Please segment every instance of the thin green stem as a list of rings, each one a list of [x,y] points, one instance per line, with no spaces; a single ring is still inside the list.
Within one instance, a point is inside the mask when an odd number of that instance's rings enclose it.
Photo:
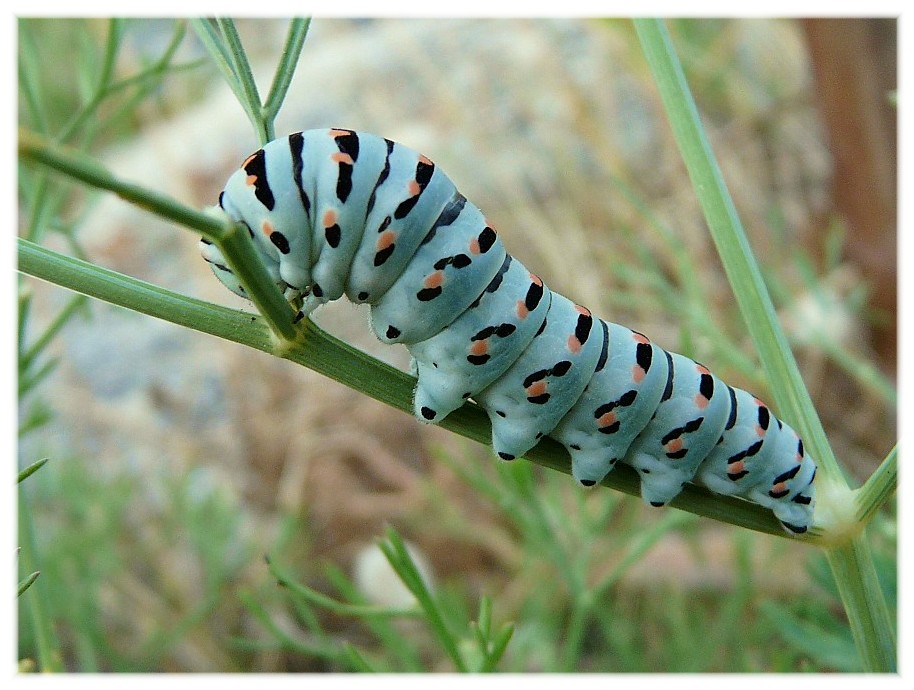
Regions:
[[[896,658],[895,623],[892,619],[880,586],[866,532],[862,532],[852,540],[839,547],[827,549],[826,554],[841,596],[855,643],[866,672],[896,672]]]
[[[58,142],[67,143],[72,137],[90,117],[94,116],[99,105],[105,98],[114,73],[114,69],[118,53],[121,45],[124,28],[124,19],[114,18],[109,21],[109,31],[102,63],[92,94],[86,104],[74,115],[57,136]]]
[[[277,335],[286,340],[296,339],[298,332],[293,323],[293,311],[271,280],[262,264],[245,227],[232,221],[224,214],[208,214],[186,206],[169,197],[137,185],[125,182],[101,166],[77,152],[59,147],[28,131],[20,131],[19,152],[21,157],[44,165],[95,187],[113,192],[123,199],[167,219],[196,230],[220,247],[229,264],[245,287],[249,296]]]
[[[121,198],[176,223],[193,228],[214,241],[221,238],[227,231],[223,221],[186,206],[169,197],[137,185],[122,181],[102,166],[78,151],[62,147],[27,130],[20,130],[18,148],[20,157],[25,160],[36,162],[94,187],[113,192]]]
[[[84,295],[75,295],[60,311],[44,331],[19,358],[20,369],[25,369],[47,346],[77,312],[86,304],[87,300]]]
[[[291,21],[279,63],[269,92],[263,108],[263,117],[268,126],[269,139],[274,138],[273,123],[289,89],[310,25],[310,18],[296,18]]]
[[[35,43],[33,34],[29,27],[29,20],[20,20],[20,28],[18,36],[20,42],[18,60],[18,90],[27,109],[28,119],[39,132],[46,133],[50,130],[46,117],[46,109],[43,105],[45,101],[41,81],[34,77],[39,73],[38,63],[40,52]]]
[[[891,496],[895,494],[897,487],[897,459],[898,449],[896,445],[875,471],[856,493],[856,518],[862,524],[867,524]]]
[[[269,571],[276,579],[279,585],[287,589],[296,596],[300,597],[310,603],[321,607],[338,614],[363,618],[378,617],[388,618],[395,617],[407,617],[412,618],[422,615],[418,608],[395,608],[372,605],[349,604],[335,600],[297,582],[284,570],[269,559],[267,561]]]
[[[240,96],[258,135],[262,145],[274,138],[272,123],[265,120],[263,116],[263,109],[258,89],[247,56],[233,19],[228,18],[218,18],[216,22],[227,45],[227,49],[233,65],[233,73],[238,82],[240,89]]]
[[[44,672],[60,672],[64,671],[59,651],[59,646],[53,628],[53,624],[46,607],[46,596],[42,591],[43,583],[40,578],[30,587],[23,600],[32,620],[38,666]],[[28,489],[27,485],[20,488],[18,505],[20,554],[19,558],[22,569],[27,572],[32,573],[40,569],[36,567],[38,554],[29,504]]]
[[[427,622],[459,672],[465,673],[469,670],[457,643],[450,631],[437,604],[416,567],[400,535],[390,528],[387,531],[387,541],[380,544],[380,548],[403,583],[412,593],[425,614]]]
[[[229,48],[220,24],[216,20],[210,19],[191,19],[191,26],[217,66],[250,121],[263,140],[260,123],[260,105],[259,98],[252,100],[238,69],[236,56]]]

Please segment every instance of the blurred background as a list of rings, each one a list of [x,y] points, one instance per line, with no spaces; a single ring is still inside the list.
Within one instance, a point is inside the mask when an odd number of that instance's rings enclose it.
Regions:
[[[860,668],[826,566],[817,550],[669,510],[657,511],[605,488],[583,492],[566,476],[523,463],[499,465],[487,449],[429,426],[288,362],[100,303],[87,303],[53,339],[39,362],[54,364],[36,384],[20,370],[20,468],[46,456],[51,461],[19,487],[38,581],[20,600],[18,659],[23,670],[33,669],[41,630],[49,629],[62,666],[69,671],[353,671],[339,650],[348,642],[388,671],[453,670],[416,619],[379,623],[306,605],[275,585],[263,562],[266,554],[311,588],[341,600],[397,605],[410,602],[374,545],[389,525],[404,535],[456,627],[474,617],[481,595],[491,596],[495,621],[517,624],[502,671],[846,671]],[[770,399],[629,20],[565,19],[318,19],[313,22],[276,133],[336,125],[379,133],[428,154],[490,218],[511,251],[555,290],[708,365],[727,381]],[[888,19],[700,19],[668,23],[716,154],[833,447],[855,486],[869,475],[895,443],[896,299],[896,21]],[[88,100],[113,34],[108,20],[21,19],[19,23],[19,125],[52,134],[72,125],[77,144],[119,175],[196,207],[213,205],[227,176],[258,144],[250,124],[195,36],[180,20],[130,20],[116,30],[114,70],[124,86],[108,94],[86,122],[71,123]],[[110,196],[88,193],[20,166],[20,233],[40,232],[43,244],[182,293],[243,309],[250,306],[224,290],[198,255],[196,236]],[[380,346],[369,333],[363,310],[342,301],[315,315],[320,326],[397,367],[409,367],[405,349]],[[267,92],[288,22],[244,19],[237,24],[263,95]],[[62,312],[72,295],[27,277],[20,280],[21,333],[26,346]],[[879,517],[871,530],[886,586],[894,583],[894,515]],[[40,185],[59,186],[57,202],[35,215]],[[44,628],[28,598],[42,601]]]

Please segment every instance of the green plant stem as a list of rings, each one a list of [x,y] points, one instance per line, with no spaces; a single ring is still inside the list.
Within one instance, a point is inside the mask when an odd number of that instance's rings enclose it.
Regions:
[[[53,251],[25,240],[19,239],[19,271],[107,302],[279,356],[307,367],[381,402],[411,414],[414,378],[379,361],[324,332],[309,320],[302,321],[298,340],[280,343],[273,337],[261,316],[196,300]],[[731,524],[782,537],[787,536],[769,511],[757,505],[734,498],[717,495],[690,483],[670,506]],[[447,417],[440,426],[485,445],[490,444],[491,432],[487,415],[475,405],[467,404]],[[562,446],[546,437],[526,458],[548,468],[570,474],[570,459]],[[602,485],[636,496],[640,495],[640,480],[630,467],[619,466],[603,480]],[[825,536],[814,530],[804,540],[816,542]]]
[[[38,666],[42,672],[62,672],[64,669],[60,659],[59,647],[46,606],[46,596],[42,590],[42,579],[35,581],[26,593],[23,600],[32,619]],[[21,566],[24,571],[32,573],[39,570],[36,566],[37,550],[28,497],[28,487],[20,488],[18,505],[20,554],[19,558]]]
[[[57,315],[45,329],[43,333],[20,355],[19,364],[22,370],[26,369],[45,349],[48,345],[79,310],[86,304],[87,300],[84,295],[76,295],[61,309]]]
[[[451,633],[442,615],[441,609],[424,582],[401,537],[395,530],[389,527],[386,533],[387,540],[378,545],[404,585],[412,592],[423,611],[427,622],[459,672],[466,673],[469,669],[462,655],[457,641]]]
[[[886,501],[895,493],[897,486],[897,457],[898,449],[896,445],[890,452],[877,469],[866,481],[862,487],[856,492],[856,519],[863,524],[867,524]]]
[[[896,658],[895,623],[891,617],[880,586],[869,544],[865,530],[843,546],[826,549],[826,554],[848,618],[851,631],[865,670],[871,672],[896,672]]]
[[[216,22],[227,45],[227,50],[233,67],[232,72],[239,85],[239,93],[251,120],[258,134],[261,145],[274,138],[272,121],[268,121],[263,118],[262,107],[259,94],[250,64],[233,20],[228,18],[218,18]]]
[[[296,18],[291,21],[279,63],[277,67],[271,87],[263,107],[263,117],[269,128],[269,139],[274,138],[273,129],[273,123],[288,91],[302,49],[310,26],[310,18]]]
[[[287,589],[293,594],[309,602],[338,614],[363,618],[374,617],[407,617],[412,618],[422,615],[418,608],[395,608],[372,605],[348,604],[334,599],[298,583],[284,570],[268,559],[267,564],[270,572],[280,585]]]

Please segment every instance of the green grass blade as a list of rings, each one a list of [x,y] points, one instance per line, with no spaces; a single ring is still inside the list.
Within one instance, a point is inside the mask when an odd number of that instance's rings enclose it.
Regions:
[[[457,670],[465,674],[469,669],[460,650],[458,642],[447,626],[439,606],[433,597],[398,533],[390,527],[387,531],[387,541],[380,544],[380,548],[403,583],[414,595],[423,611],[427,622]]]

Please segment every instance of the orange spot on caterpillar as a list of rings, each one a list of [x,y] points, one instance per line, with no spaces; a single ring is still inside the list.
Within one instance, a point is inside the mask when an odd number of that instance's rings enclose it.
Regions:
[[[325,212],[323,218],[323,224],[325,228],[329,227],[335,224],[337,220],[337,215],[334,210],[330,209]]]
[[[574,354],[579,353],[582,347],[581,342],[576,336],[572,335],[568,337],[567,346],[568,350]]]
[[[742,473],[745,469],[745,465],[744,461],[740,460],[728,465],[727,473],[734,474]]]
[[[590,310],[585,307],[576,304],[575,309],[579,314],[587,316],[591,316],[592,315],[590,311]]]
[[[261,231],[266,237],[270,237],[273,233],[274,229],[272,225],[269,221],[264,221],[261,226]]]
[[[542,380],[535,382],[525,389],[528,397],[537,397],[545,393],[547,388],[547,382]]]
[[[641,366],[637,365],[632,365],[632,380],[636,383],[641,383],[646,376],[646,372]]]
[[[786,482],[780,482],[771,486],[771,493],[778,494],[783,493],[787,491],[787,487]]]
[[[637,343],[642,344],[650,344],[650,340],[642,334],[637,332],[633,332],[633,338]]]
[[[531,281],[535,284],[539,286],[542,286],[542,281],[536,274],[530,273],[529,276]]]
[[[335,162],[349,165],[353,165],[353,160],[350,155],[342,152],[338,152],[331,155],[331,159]]]
[[[407,185],[410,196],[415,196],[419,194],[421,190],[419,184],[416,180],[410,180]]]
[[[245,182],[247,186],[252,187],[256,185],[258,179],[256,175],[248,175],[246,178]]]
[[[328,129],[328,134],[333,138],[345,137],[351,134],[349,131],[340,129]]]
[[[683,447],[683,442],[681,438],[677,438],[672,440],[666,444],[665,448],[668,453],[674,453],[680,451]]]
[[[766,434],[766,430],[761,427],[760,425],[756,425],[755,430],[756,428],[756,434],[760,437],[764,437]]]
[[[434,164],[430,159],[425,156],[421,154],[419,154],[419,162],[425,165],[434,165]]]
[[[436,271],[425,278],[423,285],[426,288],[434,288],[439,287],[443,284],[444,280],[444,275],[443,271]]]
[[[700,409],[705,409],[708,405],[710,401],[705,396],[700,394],[696,394],[694,398],[695,405]]]
[[[476,255],[480,254],[481,251],[478,239],[479,238],[475,237],[469,242],[469,250],[472,254]]]
[[[381,251],[394,244],[396,237],[396,233],[393,231],[385,231],[379,235],[376,245],[376,250]]]
[[[521,320],[526,319],[529,314],[529,311],[526,306],[523,300],[517,300],[516,313]]]
[[[711,373],[709,369],[708,369],[703,365],[696,363],[696,368],[700,375],[710,375]]]
[[[474,342],[471,347],[470,351],[472,355],[479,356],[487,354],[488,350],[488,340],[480,340]]]
[[[598,428],[602,428],[610,426],[617,421],[617,417],[614,411],[611,411],[604,414],[597,419],[597,424]]]

